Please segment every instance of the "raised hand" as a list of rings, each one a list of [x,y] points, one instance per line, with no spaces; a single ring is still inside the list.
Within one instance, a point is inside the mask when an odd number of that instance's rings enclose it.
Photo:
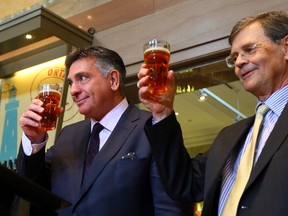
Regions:
[[[139,89],[139,98],[142,103],[152,112],[153,117],[156,121],[160,121],[165,118],[173,112],[173,106],[175,94],[175,87],[173,71],[171,69],[168,73],[167,84],[167,91],[164,93],[160,95],[152,95],[149,91],[149,69],[147,69],[145,64],[142,64],[140,71],[138,72],[138,76],[139,80],[137,84],[137,86]]]

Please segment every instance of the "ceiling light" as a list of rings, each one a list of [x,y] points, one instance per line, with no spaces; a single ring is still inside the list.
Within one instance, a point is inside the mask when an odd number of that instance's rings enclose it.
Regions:
[[[87,18],[87,20],[91,20],[89,21],[93,20],[93,17],[90,15],[88,15]]]
[[[29,34],[26,34],[25,37],[28,41],[29,40],[33,39],[33,35]]]
[[[200,88],[199,93],[200,93],[198,101],[201,102],[203,102],[207,100],[208,95],[201,89]]]

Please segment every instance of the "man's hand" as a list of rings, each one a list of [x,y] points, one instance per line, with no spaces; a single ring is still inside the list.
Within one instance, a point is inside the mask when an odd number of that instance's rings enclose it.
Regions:
[[[43,102],[37,98],[32,100],[31,104],[29,106],[27,111],[22,114],[19,120],[19,123],[23,131],[27,137],[31,142],[32,143],[40,143],[44,141],[46,136],[46,131],[42,129],[40,129],[39,124],[40,120],[42,119],[41,114],[44,110],[43,106],[42,108]],[[60,108],[59,112],[59,116],[63,109],[63,108]]]
[[[158,95],[152,95],[149,91],[149,81],[150,77],[149,70],[147,69],[145,64],[142,64],[141,68],[138,74],[139,82],[138,80],[137,86],[139,89],[139,98],[142,103],[152,112],[153,117],[156,121],[160,121],[167,117],[168,116],[173,112],[173,105],[175,94],[175,88],[173,71],[171,69],[168,73],[167,84],[167,90],[164,94]]]

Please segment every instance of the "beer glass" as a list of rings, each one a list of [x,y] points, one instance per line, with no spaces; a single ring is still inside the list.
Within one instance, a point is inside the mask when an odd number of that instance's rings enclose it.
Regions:
[[[42,118],[40,122],[40,128],[41,128],[47,131],[55,129],[57,121],[58,116],[60,111],[61,88],[58,84],[44,84],[40,86],[39,90],[38,97],[43,103],[44,112],[41,114]]]
[[[163,40],[153,39],[144,44],[144,62],[147,66],[150,72],[150,77],[149,90],[151,94],[155,94],[160,95],[166,92],[167,90],[167,78],[169,65],[170,55],[170,44],[167,42]]]

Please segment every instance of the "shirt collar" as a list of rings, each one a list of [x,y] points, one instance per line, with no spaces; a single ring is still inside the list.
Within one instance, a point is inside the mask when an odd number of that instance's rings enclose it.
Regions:
[[[265,103],[270,109],[273,113],[274,113],[279,117],[281,114],[287,103],[288,99],[288,85],[287,85],[273,93],[266,101],[260,101],[258,100],[256,107],[256,111],[257,109],[261,103]]]
[[[99,123],[106,129],[110,131],[112,131],[115,127],[122,115],[128,107],[129,106],[128,102],[126,98],[125,98],[116,106],[102,118]],[[98,122],[91,120],[91,130],[92,132],[93,125]]]

